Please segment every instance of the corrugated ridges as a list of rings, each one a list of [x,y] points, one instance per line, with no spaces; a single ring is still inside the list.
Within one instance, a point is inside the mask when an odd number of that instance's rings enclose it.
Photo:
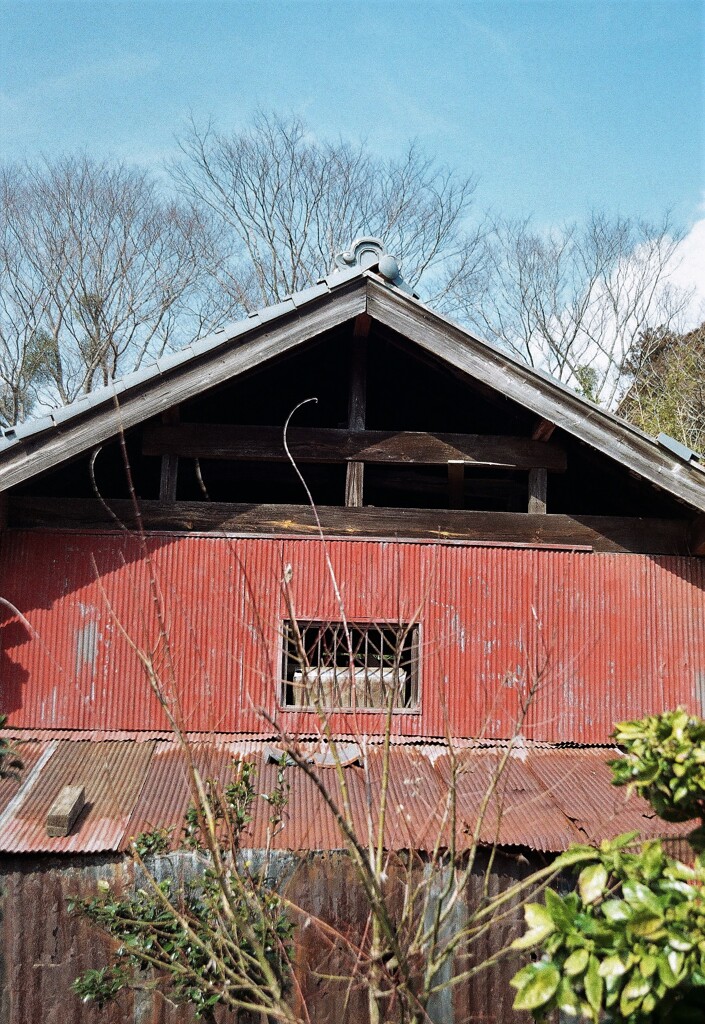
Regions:
[[[47,852],[59,853],[78,852],[83,853],[118,850],[128,821],[142,787],[154,744],[70,741],[58,742],[50,757],[35,778],[31,772],[18,793],[14,812],[8,819],[7,812],[0,826],[0,849],[8,853]],[[46,833],[46,820],[49,809],[64,785],[82,785],[85,790],[86,805],[70,835],[62,838],[49,838]]]
[[[49,756],[36,776],[28,775],[19,793],[6,781],[0,787],[5,813],[0,819],[0,850],[7,853],[55,852],[85,853],[126,849],[131,839],[143,831],[171,826],[174,847],[179,846],[190,794],[184,758],[174,740],[158,742],[112,741],[53,741],[43,748]],[[690,826],[667,824],[656,818],[646,802],[611,786],[605,750],[558,750],[522,747],[505,756],[500,747],[456,750],[457,768],[455,835],[457,849],[467,849],[476,833],[482,845],[518,846],[555,853],[575,842],[596,842],[632,829],[644,836],[683,837]],[[387,849],[428,849],[449,846],[452,819],[450,792],[451,759],[448,750],[438,758],[412,745],[391,748],[384,838]],[[242,846],[299,851],[329,851],[345,847],[333,813],[313,781],[295,766],[284,769],[285,803],[280,823],[273,826],[271,804],[257,795]],[[258,795],[272,793],[277,783],[277,765],[266,762],[267,743],[234,739],[227,743],[191,743],[192,756],[201,776],[223,787],[232,777],[233,765],[243,759],[255,762]],[[353,831],[363,844],[377,833],[384,755],[378,745],[366,750],[361,761],[343,769]],[[63,785],[83,783],[89,807],[66,839],[48,839],[45,832],[46,812]],[[345,816],[346,806],[336,768],[313,767],[335,804]]]
[[[17,773],[17,777],[8,777],[0,782],[0,819],[10,803],[18,794],[22,785],[22,780],[27,778],[33,771],[48,745],[48,741],[27,740],[21,743],[13,745],[22,763],[22,770]],[[12,735],[8,736],[7,731],[2,734],[4,739],[13,739]]]
[[[402,738],[443,738],[448,723],[452,736],[503,740],[514,734],[522,705],[533,692],[522,733],[535,741],[607,744],[615,722],[683,704],[699,713],[698,680],[705,676],[705,560],[665,556],[598,554],[372,541],[329,540],[327,546],[349,619],[420,622],[420,708],[394,714],[394,734]],[[58,547],[55,537],[37,532],[7,531],[0,554],[0,587],[30,625],[8,613],[3,624],[1,711],[8,713],[10,726],[35,729],[160,732],[168,725],[131,644],[156,648],[167,694],[181,711],[185,728],[193,732],[273,734],[272,716],[293,735],[310,735],[318,729],[315,713],[280,708],[281,627],[288,615],[280,586],[286,564],[292,567],[291,593],[299,619],[341,619],[320,540],[162,535],[149,539],[149,550],[161,592],[173,658],[173,678],[159,632],[139,540],[115,534],[71,534]],[[336,734],[367,735],[381,731],[381,714],[348,712],[332,716]]]

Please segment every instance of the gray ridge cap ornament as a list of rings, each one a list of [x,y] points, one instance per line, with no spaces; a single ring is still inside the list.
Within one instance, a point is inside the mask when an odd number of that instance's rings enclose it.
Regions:
[[[367,269],[379,263],[380,258],[384,253],[384,244],[380,239],[368,236],[355,239],[349,250],[344,251],[335,256],[335,266],[339,269],[346,269],[358,266]]]
[[[386,251],[383,242],[376,237],[364,236],[354,240],[349,250],[344,251],[335,256],[334,263],[337,270],[351,269],[357,267],[364,269],[370,269],[376,266],[381,277],[396,287],[417,298],[418,297],[402,278],[398,260]]]

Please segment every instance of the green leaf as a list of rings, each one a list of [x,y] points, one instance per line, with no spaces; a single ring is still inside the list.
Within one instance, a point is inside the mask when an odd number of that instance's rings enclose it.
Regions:
[[[598,850],[591,846],[579,844],[575,844],[566,851],[560,854],[553,863],[554,867],[559,868],[568,867],[587,860],[594,860],[598,858],[599,854]]]
[[[510,948],[520,950],[526,950],[541,943],[551,934],[554,929],[552,924],[550,928],[544,927],[530,929],[522,936],[516,939],[511,943]]]
[[[588,966],[589,958],[589,951],[584,947],[575,950],[565,961],[563,967],[564,972],[570,977],[582,974]]]
[[[637,1000],[641,1000],[651,989],[651,983],[649,979],[645,978],[639,973],[634,972],[630,979],[624,987],[622,997],[630,1001]]]
[[[649,978],[657,971],[658,961],[656,957],[651,955],[647,955],[642,957],[639,963],[639,970],[643,977]]]
[[[568,978],[563,977],[557,990],[555,997],[556,1004],[562,1013],[574,1017],[578,1015],[580,1005],[580,1001]]]
[[[661,932],[665,933],[663,929],[663,918],[659,916],[641,914],[632,919],[629,924],[629,931],[634,935],[641,938],[649,937],[653,941],[657,933]]]
[[[600,976],[606,979],[610,979],[620,977],[625,974],[628,968],[623,962],[621,958],[617,955],[613,955],[604,959],[599,966],[599,972]]]
[[[631,831],[619,835],[613,839],[609,840],[604,840],[600,845],[600,849],[606,852],[610,852],[620,850],[633,843],[638,838],[639,834],[637,831]]]
[[[671,948],[680,952],[688,952],[693,948],[693,944],[690,940],[686,939],[679,935],[669,932],[668,935],[668,942]]]
[[[548,1003],[556,992],[561,980],[560,974],[556,966],[550,963],[540,963],[535,965],[534,975],[518,992],[513,1004],[514,1009],[521,1010],[534,1010]]]
[[[646,885],[630,879],[623,883],[622,889],[625,900],[636,909],[644,909],[650,911],[652,915],[662,916],[663,908],[658,897]]]
[[[601,1007],[603,994],[604,984],[603,979],[599,973],[599,962],[596,956],[590,956],[589,965],[584,981],[585,994],[589,1004],[594,1011],[596,1015]]]
[[[518,989],[523,988],[527,981],[534,977],[536,970],[536,966],[533,962],[526,965],[515,974],[510,981],[511,986]]]
[[[579,893],[584,904],[589,905],[595,902],[602,894],[606,886],[608,875],[606,868],[601,864],[594,864],[583,869],[580,874],[578,880]]]
[[[687,958],[682,953],[672,948],[666,955],[668,965],[675,976],[679,981],[679,975]]]
[[[568,907],[562,898],[551,889],[546,889],[545,894],[545,904],[551,918],[555,925],[565,931],[571,930],[573,926],[575,917],[575,912]]]
[[[631,909],[626,902],[619,900],[610,900],[603,903],[600,908],[605,918],[611,923],[617,923],[629,920],[632,915]]]
[[[633,721],[625,721],[616,724],[613,735],[617,740],[641,738],[646,736],[643,719]]]

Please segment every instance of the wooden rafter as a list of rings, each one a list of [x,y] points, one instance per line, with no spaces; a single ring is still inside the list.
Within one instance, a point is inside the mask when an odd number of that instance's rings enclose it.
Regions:
[[[161,458],[160,479],[160,501],[171,503],[176,502],[177,492],[178,469],[179,455],[174,453],[164,453]],[[173,407],[162,413],[162,423],[172,425],[179,422],[179,412],[178,407]]]

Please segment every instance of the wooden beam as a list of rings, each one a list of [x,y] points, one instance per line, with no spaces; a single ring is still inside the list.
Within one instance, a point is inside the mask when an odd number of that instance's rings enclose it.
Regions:
[[[160,487],[160,501],[167,503],[172,503],[176,501],[177,493],[178,465],[179,458],[178,454],[166,453],[161,456]],[[178,406],[165,411],[162,415],[162,423],[169,425],[179,423],[179,413]]]
[[[464,462],[457,460],[449,460],[448,465],[449,505],[450,509],[462,509],[464,506],[464,494],[465,466]]]
[[[548,476],[545,468],[534,468],[529,470],[528,477],[528,512],[532,514],[545,514],[547,510],[547,484]]]
[[[545,419],[539,419],[532,433],[532,439],[539,441],[549,441],[555,429],[555,424]]]
[[[698,516],[691,525],[689,535],[689,543],[690,553],[697,556],[705,556],[705,516]]]
[[[353,334],[354,338],[368,338],[369,333],[372,322],[372,318],[366,313],[361,313],[355,318]]]
[[[365,427],[367,382],[367,338],[372,319],[366,314],[359,314],[355,321],[350,370],[348,428],[353,434],[363,431]],[[361,507],[363,503],[364,471],[364,461],[350,461],[346,469],[345,502],[346,507]]]
[[[287,437],[292,454],[298,462],[357,462],[398,464],[445,465],[450,461],[462,461],[468,466],[487,466],[517,470],[542,468],[555,472],[565,472],[567,462],[565,452],[557,446],[521,437],[443,433],[317,428],[290,428]],[[184,423],[173,426],[146,425],[143,434],[143,455],[177,454],[183,457],[256,461],[286,461],[281,427],[263,427]]]
[[[690,554],[688,520],[650,519],[499,512],[479,512],[435,509],[351,508],[323,506],[318,509],[324,533],[331,536],[376,537],[568,546],[592,546],[596,551],[662,554]],[[239,534],[316,536],[317,527],[309,506],[241,504],[179,501],[169,506],[156,501],[141,501],[140,507],[145,529],[169,532],[225,532]],[[97,499],[11,497],[9,507],[10,527],[32,528],[114,529],[115,523]],[[108,500],[112,512],[129,527],[135,526],[134,510],[130,499]]]

